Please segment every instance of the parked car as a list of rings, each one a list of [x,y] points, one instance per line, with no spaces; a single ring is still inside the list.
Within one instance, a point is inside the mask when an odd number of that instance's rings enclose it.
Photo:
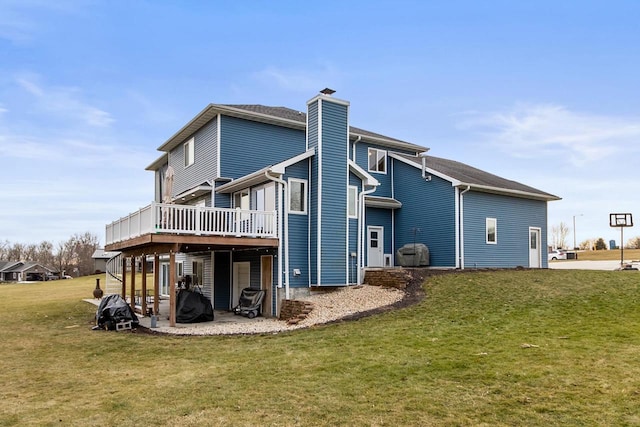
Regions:
[[[566,252],[562,250],[553,250],[548,252],[548,261],[555,260],[566,260],[567,258]]]

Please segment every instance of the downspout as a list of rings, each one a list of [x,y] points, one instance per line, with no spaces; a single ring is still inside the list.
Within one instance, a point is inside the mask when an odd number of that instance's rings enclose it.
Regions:
[[[364,201],[365,195],[373,193],[376,189],[375,185],[370,190],[366,190],[362,191],[359,195],[359,202],[360,214],[358,218],[358,249],[357,247],[358,254],[357,277],[357,283],[358,285],[362,284],[363,277],[362,276],[362,270],[364,267],[364,240],[365,214],[366,210]]]
[[[356,162],[356,145],[361,141],[362,137],[363,136],[359,135],[358,136],[354,142],[352,153],[352,161],[355,162]]]
[[[460,238],[460,269],[464,269],[465,266],[464,261],[464,210],[463,195],[470,190],[470,185],[467,185],[467,188],[460,193],[460,216],[459,220]]]
[[[280,197],[284,203],[284,229],[282,239],[283,243],[284,261],[284,277],[285,299],[290,299],[289,284],[289,265],[288,230],[289,205],[288,202],[288,189],[287,182],[281,178],[277,178],[269,174],[268,170],[264,172],[266,178],[272,181],[282,184],[283,188],[284,196]]]

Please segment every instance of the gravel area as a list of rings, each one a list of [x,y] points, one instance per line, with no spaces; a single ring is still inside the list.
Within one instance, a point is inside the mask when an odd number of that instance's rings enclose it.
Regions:
[[[154,328],[153,332],[182,335],[217,335],[275,333],[309,327],[313,325],[322,324],[337,321],[346,317],[352,317],[360,313],[377,309],[395,304],[401,301],[405,295],[403,291],[392,288],[385,288],[378,286],[362,285],[351,287],[342,288],[329,292],[315,293],[301,300],[313,302],[314,308],[307,318],[294,325],[290,325],[283,321],[270,318],[257,318],[250,321],[236,322],[221,322],[215,321],[207,324],[185,325],[177,328],[163,327]]]

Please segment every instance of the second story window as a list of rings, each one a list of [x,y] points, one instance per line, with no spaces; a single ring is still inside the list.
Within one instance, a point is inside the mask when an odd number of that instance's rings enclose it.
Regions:
[[[193,164],[195,159],[194,138],[191,138],[185,143],[183,148],[184,150],[184,166],[187,167]]]
[[[368,171],[373,172],[382,173],[386,173],[387,168],[386,161],[386,151],[373,148],[368,148]]]
[[[307,210],[307,198],[306,194],[307,190],[307,181],[305,180],[290,178],[289,181],[289,212],[299,214],[306,214]]]

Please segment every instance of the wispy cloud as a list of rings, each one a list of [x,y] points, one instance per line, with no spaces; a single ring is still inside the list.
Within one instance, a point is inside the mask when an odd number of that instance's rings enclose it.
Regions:
[[[298,68],[284,69],[274,66],[269,66],[255,73],[253,77],[264,84],[269,86],[274,85],[284,90],[307,93],[316,91],[330,85],[334,85],[342,79],[342,74],[336,67],[329,63],[323,63],[311,69],[302,69]]]
[[[86,2],[82,3],[72,0],[58,0],[54,1],[46,0],[2,0],[0,3],[0,39],[4,39],[16,44],[23,44],[31,42],[41,31],[44,23],[51,23],[53,14],[72,14],[77,12],[81,7],[90,3]]]
[[[640,137],[640,118],[630,118],[600,115],[570,110],[564,106],[549,104],[540,105],[519,105],[508,111],[482,113],[478,112],[467,113],[459,125],[463,128],[480,133],[492,144],[502,150],[507,151],[512,155],[523,158],[539,158],[545,156],[564,156],[572,165],[583,166],[628,150],[638,150],[637,142]]]
[[[81,120],[85,124],[94,127],[106,127],[111,125],[114,121],[111,115],[107,112],[91,105],[85,102],[82,98],[82,93],[80,89],[75,87],[70,87],[54,86],[48,87],[39,82],[39,76],[34,74],[25,74],[16,78],[16,83],[27,92],[36,98],[36,106],[49,113],[73,120]]]

